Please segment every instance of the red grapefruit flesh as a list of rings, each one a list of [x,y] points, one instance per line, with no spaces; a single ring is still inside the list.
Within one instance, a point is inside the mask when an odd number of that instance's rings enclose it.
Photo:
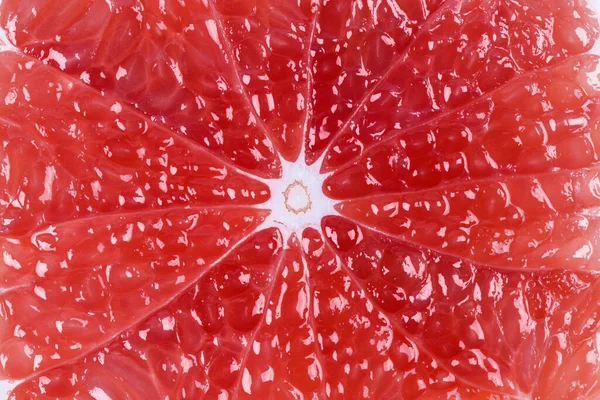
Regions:
[[[313,78],[314,82],[313,112],[307,125],[306,148],[308,163],[315,162],[338,131],[343,131],[362,108],[367,93],[388,77],[393,70],[389,67],[402,58],[419,33],[432,28],[431,20],[435,18],[436,12],[444,0],[400,0],[387,3],[369,5],[356,1],[347,1],[325,2],[319,9],[315,20],[319,28],[315,33]]]
[[[528,72],[553,65],[569,57],[591,49],[598,32],[598,22],[589,18],[589,11],[581,5],[560,1],[555,4],[530,6],[521,2],[476,0],[470,1],[448,2],[422,26],[422,31],[400,57],[390,64],[386,76],[364,92],[361,101],[355,105],[359,111],[340,128],[340,132],[329,145],[331,149],[326,156],[323,167],[326,172],[360,154],[367,148],[387,137],[447,114],[453,115],[474,102],[481,102],[492,92],[500,91],[503,85]],[[571,88],[555,80],[554,87],[548,94],[560,96],[561,90],[567,95]],[[472,120],[467,122],[470,127],[479,123]],[[542,110],[531,107],[534,115]],[[424,145],[416,138],[414,146]],[[522,85],[525,99],[529,94]],[[480,110],[470,118],[477,118]],[[495,98],[507,96],[505,92]],[[513,93],[516,98],[521,93]]]
[[[2,0],[0,21],[14,50],[0,52],[0,251],[0,376],[23,381],[10,394],[15,399],[223,399],[235,398],[428,399],[589,399],[600,392],[600,263],[599,252],[600,178],[598,174],[599,59],[586,53],[598,37],[598,24],[583,2],[555,0],[544,4],[515,0],[402,0],[386,2],[340,1],[62,0]],[[305,162],[322,168],[325,194],[336,201],[337,212],[286,238],[269,221],[289,218],[264,208],[289,162]]]
[[[82,2],[70,1],[66,4],[42,1],[20,2],[3,2],[5,24],[18,24],[18,28],[8,34],[27,54],[45,61],[124,102],[131,104],[163,125],[182,134],[241,166],[262,176],[277,176],[279,163],[272,141],[259,126],[262,122],[242,89],[242,80],[238,68],[231,68],[233,53],[223,57],[225,39],[221,35],[223,21],[215,6],[208,7],[199,1],[186,2],[184,7],[179,1],[158,2],[116,1],[95,0]]]
[[[264,202],[269,196],[268,186],[241,174],[238,167],[211,154],[196,143],[148,120],[125,103],[99,98],[96,91],[84,86],[77,80],[64,75],[49,73],[48,67],[17,54],[5,53],[0,71],[3,92],[4,104],[0,111],[4,144],[2,151],[2,168],[6,173],[6,181],[0,192],[2,200],[1,209],[5,222],[1,229],[3,233],[26,232],[43,224],[49,224],[111,212],[142,210],[155,207],[180,206],[192,203],[199,205],[250,205]]]
[[[17,398],[27,398],[33,395],[50,398],[92,398],[104,395],[114,399],[135,398],[216,398],[227,394],[227,390],[233,388],[240,375],[240,368],[248,349],[247,344],[266,311],[266,299],[274,278],[272,265],[281,258],[283,240],[276,230],[266,230],[254,235],[212,268],[194,269],[198,274],[192,285],[181,284],[181,294],[158,312],[147,313],[141,322],[127,325],[108,345],[95,349],[77,362],[51,370],[20,385],[14,392]],[[149,294],[147,298],[153,299],[155,295]],[[137,307],[128,310],[134,313]]]

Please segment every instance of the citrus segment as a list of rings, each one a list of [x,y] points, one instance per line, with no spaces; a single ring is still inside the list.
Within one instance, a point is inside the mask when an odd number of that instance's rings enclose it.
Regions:
[[[0,207],[3,223],[0,232],[7,234],[23,233],[42,225],[107,213],[147,209],[153,207],[191,204],[248,205],[264,202],[270,196],[267,185],[240,174],[239,170],[211,155],[203,148],[143,118],[124,104],[105,98],[79,81],[54,72],[53,68],[15,53],[1,53],[0,58],[0,98],[4,100],[0,113],[0,125],[3,141],[0,151],[2,176],[4,183],[0,189]]]
[[[5,266],[2,271],[2,285],[5,289],[0,295],[2,326],[0,339],[1,375],[13,378],[22,378],[68,362],[110,342],[114,337],[167,304],[217,263],[264,220],[267,212],[249,208],[223,208],[165,209],[107,215],[97,219],[93,218],[69,221],[47,227],[31,234],[15,236],[3,236],[0,241]]]
[[[440,184],[467,179],[496,179],[497,175],[537,174],[560,169],[566,170],[592,166],[598,159],[595,148],[600,139],[596,128],[600,117],[598,105],[600,94],[598,67],[600,59],[587,55],[573,58],[555,67],[519,78],[487,97],[479,100],[457,113],[450,114],[416,128],[396,133],[366,151],[355,161],[335,171],[325,183],[326,193],[333,198],[345,199],[381,193],[430,188]]]
[[[328,171],[362,153],[364,149],[388,136],[462,107],[525,72],[542,68],[591,49],[598,35],[598,22],[583,2],[560,2],[559,10],[554,10],[552,6],[532,5],[525,0],[514,1],[498,0],[484,1],[469,1],[449,2],[433,20],[428,22],[430,29],[421,29],[399,64],[391,64],[389,74],[366,92],[368,97],[355,116],[330,145],[324,161],[324,169]],[[565,91],[565,101],[569,101],[573,95],[571,85],[556,80],[553,87],[556,92]],[[507,96],[506,91],[496,96]]]
[[[44,61],[125,103],[131,104],[157,122],[226,158],[241,167],[263,176],[278,176],[279,162],[270,140],[245,95],[236,73],[235,61],[222,55],[226,45],[215,12],[202,1],[188,1],[184,3],[175,0],[148,2],[133,0],[115,2],[100,0],[82,2],[77,0],[23,1],[3,1],[0,9],[1,25],[7,29],[9,39],[25,53]],[[46,20],[52,15],[52,23]]]
[[[600,373],[599,364],[594,362],[600,351],[589,344],[597,339],[597,323],[600,312],[598,288],[600,284],[598,275],[587,272],[555,271],[510,271],[478,265],[372,232],[340,217],[326,217],[323,223],[324,232],[344,263],[365,289],[365,296],[381,309],[394,327],[408,336],[424,352],[436,360],[429,368],[450,372],[458,381],[471,382],[483,389],[522,397],[545,398],[537,384],[545,367],[559,376],[569,376],[570,382],[578,382],[577,394],[593,393],[596,389],[593,374]],[[584,362],[578,357],[580,345],[587,350],[592,362],[571,371],[569,363],[556,363],[557,359],[571,360],[574,365]],[[573,319],[580,314],[588,323],[573,323]],[[556,352],[548,352],[550,345]]]
[[[359,0],[325,2],[319,7],[316,22],[315,38],[312,48],[314,63],[312,70],[314,84],[313,97],[313,113],[309,122],[306,141],[306,159],[309,164],[314,163],[337,132],[348,124],[351,117],[362,108],[363,104],[367,100],[365,96],[377,83],[383,77],[389,74],[391,65],[403,56],[408,46],[423,27],[425,23],[445,0],[405,0],[367,4]]]
[[[314,6],[311,1],[305,0],[294,2],[279,0],[264,0],[231,2],[226,0],[214,2],[223,31],[229,42],[230,57],[238,64],[237,72],[247,95],[282,157],[289,161],[296,161],[302,149],[308,102],[310,98],[308,69],[311,62],[310,47],[315,27],[312,10]]]
[[[135,399],[152,398],[218,398],[230,393],[241,374],[242,359],[253,331],[265,313],[266,295],[273,283],[274,269],[280,257],[283,241],[277,231],[273,229],[259,232],[250,237],[219,264],[196,270],[199,280],[177,298],[140,322],[130,320],[126,330],[77,362],[43,373],[19,385],[13,393],[16,399],[93,398],[104,395],[114,399],[129,398]],[[129,313],[137,310],[130,308]]]
[[[598,212],[600,205],[599,185],[600,179],[598,167],[584,171],[555,173],[531,176],[502,177],[496,182],[479,182],[455,184],[431,190],[382,195],[362,200],[353,200],[340,203],[336,206],[341,214],[372,228],[411,242],[481,263],[506,268],[561,269],[580,269],[599,270],[600,226],[598,222]]]

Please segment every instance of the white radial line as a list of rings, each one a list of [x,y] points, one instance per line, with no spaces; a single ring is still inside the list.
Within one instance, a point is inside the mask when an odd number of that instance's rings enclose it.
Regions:
[[[306,162],[306,154],[305,143],[312,114],[312,93],[313,87],[312,64],[312,45],[315,35],[318,15],[316,12],[311,23],[310,33],[307,42],[306,73],[307,84],[306,95],[306,113],[304,125],[301,150],[298,159],[294,162],[289,162],[280,157],[282,168],[282,176],[278,179],[259,179],[270,187],[271,197],[267,202],[256,206],[258,208],[267,208],[272,212],[263,224],[263,227],[277,227],[282,233],[287,247],[289,237],[295,234],[300,238],[305,228],[312,227],[320,230],[320,223],[322,218],[328,215],[338,215],[334,201],[326,196],[323,191],[323,183],[328,176],[320,173],[322,160],[325,158],[323,153],[318,161],[309,166]],[[304,199],[286,197],[295,191],[289,189],[302,188],[294,192],[302,194],[305,190]],[[294,212],[294,210],[305,210],[301,212]]]
[[[301,150],[298,159],[294,162],[289,162],[280,157],[282,168],[282,177],[278,179],[265,179],[261,181],[267,184],[271,192],[271,197],[267,202],[255,207],[270,209],[271,213],[264,223],[262,227],[276,227],[281,231],[286,246],[290,237],[294,234],[301,238],[303,230],[310,227],[320,230],[320,223],[322,218],[328,215],[339,215],[334,206],[335,202],[323,193],[323,183],[328,176],[320,173],[322,160],[325,158],[323,153],[318,161],[309,166],[306,162],[306,150],[305,145],[313,109],[312,104],[313,79],[312,68],[313,59],[312,46],[315,36],[318,14],[317,9],[312,19],[308,38],[306,45],[306,74],[307,84],[305,96],[306,106],[306,112],[302,136]],[[285,198],[296,184],[300,186],[306,191],[306,199],[302,200]],[[306,206],[306,212],[294,212],[293,209],[302,209]]]

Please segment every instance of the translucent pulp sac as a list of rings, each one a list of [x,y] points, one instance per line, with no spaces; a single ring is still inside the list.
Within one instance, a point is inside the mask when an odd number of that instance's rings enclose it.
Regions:
[[[271,190],[271,198],[267,203],[259,206],[267,208],[272,212],[266,224],[280,228],[286,237],[296,232],[299,236],[306,227],[320,227],[320,220],[327,215],[337,214],[334,209],[332,200],[325,196],[323,192],[323,183],[326,176],[320,173],[320,162],[308,166],[302,157],[293,163],[283,161],[283,173],[281,178],[266,181]]]

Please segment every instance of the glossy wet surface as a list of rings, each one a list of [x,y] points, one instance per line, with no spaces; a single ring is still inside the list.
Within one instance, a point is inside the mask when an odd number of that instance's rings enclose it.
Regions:
[[[12,48],[0,54],[0,251],[0,375],[21,381],[11,396],[16,399],[326,399],[482,399],[496,398],[589,399],[600,392],[600,163],[600,58],[588,54],[598,35],[598,24],[580,2],[507,0],[288,1],[112,0],[4,0],[0,6],[0,21]]]

